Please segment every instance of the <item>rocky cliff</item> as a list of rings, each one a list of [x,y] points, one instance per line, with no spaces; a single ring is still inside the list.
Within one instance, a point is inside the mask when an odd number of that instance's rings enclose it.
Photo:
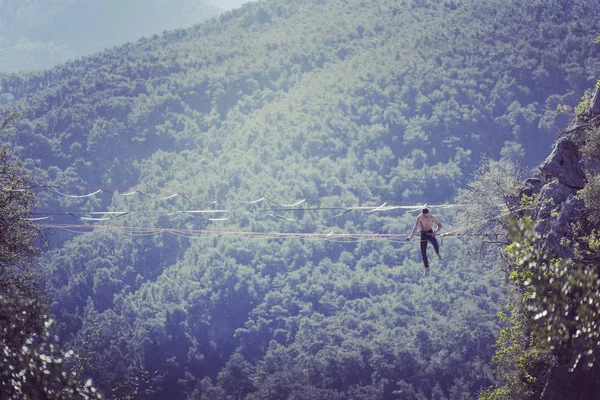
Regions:
[[[579,258],[577,249],[583,238],[588,236],[597,228],[592,221],[598,221],[589,213],[598,213],[590,208],[583,193],[587,184],[600,175],[599,159],[586,149],[593,131],[600,128],[600,93],[597,88],[590,97],[586,106],[567,130],[560,135],[555,144],[552,152],[539,167],[539,175],[526,180],[524,193],[535,201],[532,215],[537,223],[537,230],[541,237],[540,246],[550,257],[570,260]],[[543,391],[539,396],[540,400],[569,399],[585,400],[600,399],[600,368],[597,361],[591,369],[579,368],[571,372],[567,361],[563,366],[559,360],[559,365],[553,367],[547,375]],[[599,268],[598,258],[587,259],[585,261],[586,268]],[[600,359],[600,353],[596,350],[596,360]],[[561,361],[561,354],[554,354]]]

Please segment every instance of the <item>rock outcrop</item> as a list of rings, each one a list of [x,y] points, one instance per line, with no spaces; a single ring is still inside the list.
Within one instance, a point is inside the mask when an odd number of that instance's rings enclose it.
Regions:
[[[543,237],[543,247],[550,253],[560,257],[567,257],[572,256],[572,249],[563,247],[564,238],[570,238],[579,232],[572,232],[572,225],[580,220],[584,206],[583,202],[577,195],[578,191],[583,188],[591,175],[597,175],[600,171],[598,160],[594,160],[584,156],[582,150],[588,138],[590,124],[579,121],[579,125],[575,124],[570,127],[568,131],[559,137],[551,153],[545,161],[540,164],[538,176],[527,179],[524,183],[523,194],[536,198],[537,202],[533,214],[538,223],[538,231]],[[596,89],[585,113],[590,121],[600,118],[600,91]]]
[[[599,161],[585,157],[582,150],[587,140],[591,124],[600,122],[600,91],[595,89],[585,113],[586,122],[578,121],[559,137],[550,156],[539,167],[540,173],[536,177],[527,179],[524,183],[523,194],[536,199],[536,204],[531,215],[538,221],[537,230],[542,237],[542,247],[551,257],[572,258],[574,253],[571,243],[588,232],[580,232],[575,228],[580,221],[585,210],[585,203],[578,195],[578,191],[583,188],[590,178],[600,173]],[[550,372],[539,400],[593,400],[600,399],[600,367],[596,366],[590,370],[577,373],[570,373],[567,366],[557,366]]]
[[[581,189],[585,184],[586,179],[585,174],[580,163],[581,159],[579,147],[577,146],[576,141],[570,137],[575,135],[570,135],[559,138],[551,154],[539,167],[540,172],[546,176],[557,180],[562,184],[571,188],[577,189]],[[572,133],[578,133],[578,129],[576,131]]]
[[[577,129],[566,135],[559,138],[551,154],[539,167],[540,173],[538,177],[526,181],[528,189],[523,192],[537,199],[536,205],[533,214],[538,223],[537,230],[543,237],[543,248],[549,253],[557,257],[568,258],[573,257],[573,250],[568,244],[575,233],[571,231],[572,224],[579,221],[583,207],[583,201],[576,196],[578,191],[583,188],[587,180],[581,161],[580,138],[574,136],[587,134]]]

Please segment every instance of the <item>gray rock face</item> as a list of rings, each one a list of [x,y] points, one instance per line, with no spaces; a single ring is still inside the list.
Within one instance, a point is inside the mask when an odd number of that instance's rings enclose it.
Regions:
[[[530,196],[538,194],[538,201],[533,214],[538,223],[536,230],[542,235],[541,246],[549,256],[567,259],[575,256],[571,243],[581,236],[590,232],[580,232],[575,224],[581,220],[585,207],[583,200],[577,197],[578,190],[583,188],[589,178],[600,174],[600,160],[590,159],[584,156],[581,151],[588,138],[588,134],[593,118],[600,115],[600,90],[595,90],[587,109],[587,121],[574,121],[569,132],[559,138],[550,156],[539,166],[540,176],[527,180],[529,184],[522,191]],[[545,387],[539,400],[600,400],[600,367],[597,363],[591,370],[570,373],[567,366],[555,366],[545,381]],[[600,351],[596,356],[600,358]]]
[[[567,137],[561,137],[557,142],[551,154],[539,167],[543,175],[555,177],[563,184],[570,187],[579,189],[583,188],[586,180],[585,174],[580,165],[580,153],[576,144]]]
[[[572,224],[580,220],[584,207],[584,201],[572,195],[568,195],[567,200],[563,203],[559,203],[555,210],[560,210],[557,217],[549,216],[540,220],[536,230],[543,236],[542,248],[554,256],[561,258],[569,258],[573,257],[573,248],[570,246],[566,246],[560,243],[565,238],[572,238],[575,233],[572,230]]]
[[[552,211],[559,210],[561,207],[563,202],[565,202],[570,195],[575,195],[578,190],[563,184],[557,180],[554,180],[543,186],[539,194],[537,219],[542,219],[550,216]]]

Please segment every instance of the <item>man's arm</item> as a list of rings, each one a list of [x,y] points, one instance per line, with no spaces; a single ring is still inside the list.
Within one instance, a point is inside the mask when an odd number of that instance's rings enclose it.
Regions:
[[[436,225],[437,226],[434,232],[439,232],[442,228],[443,225],[442,224],[435,216],[431,216],[433,217],[433,221]]]
[[[419,218],[418,216],[415,224],[409,237],[406,238],[406,240],[411,240],[414,235],[415,234],[419,224]]]

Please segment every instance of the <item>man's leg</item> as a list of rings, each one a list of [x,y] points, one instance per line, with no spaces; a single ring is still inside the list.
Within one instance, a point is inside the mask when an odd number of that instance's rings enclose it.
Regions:
[[[423,263],[424,263],[425,271],[424,276],[427,276],[429,271],[429,266],[427,254],[427,250],[428,240],[427,235],[421,235],[420,246]]]
[[[429,242],[430,240],[434,247],[434,249],[439,260],[442,260],[442,257],[439,251],[439,244],[437,240],[434,236],[429,236]]]

